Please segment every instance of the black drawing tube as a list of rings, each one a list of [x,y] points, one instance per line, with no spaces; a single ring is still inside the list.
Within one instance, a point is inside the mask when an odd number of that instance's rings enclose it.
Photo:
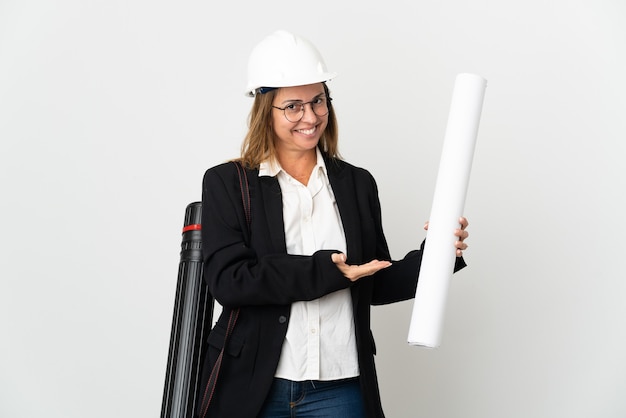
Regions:
[[[178,277],[165,382],[161,414],[161,418],[192,418],[200,400],[199,382],[201,369],[201,363],[207,348],[206,339],[212,324],[213,308],[213,299],[202,277],[201,222],[201,202],[193,202],[187,206],[183,229]]]

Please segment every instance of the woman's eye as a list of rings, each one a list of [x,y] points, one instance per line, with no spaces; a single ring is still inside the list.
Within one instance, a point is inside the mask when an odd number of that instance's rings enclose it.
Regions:
[[[286,110],[287,109],[290,111],[294,111],[299,110],[299,104],[291,103],[286,106]]]
[[[320,98],[315,99],[313,103],[314,105],[318,105],[323,103],[324,101],[324,99],[320,97]]]

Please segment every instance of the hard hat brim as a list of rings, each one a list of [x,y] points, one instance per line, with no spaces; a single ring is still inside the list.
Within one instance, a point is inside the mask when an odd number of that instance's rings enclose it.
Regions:
[[[332,72],[329,73],[321,74],[318,78],[314,79],[307,78],[306,80],[301,80],[301,82],[296,81],[289,83],[284,83],[279,82],[273,83],[265,83],[268,84],[273,84],[271,85],[261,85],[258,83],[253,84],[248,86],[244,94],[249,97],[255,97],[259,89],[263,87],[268,88],[273,88],[294,87],[298,86],[314,84],[319,83],[330,81],[336,77],[338,73]]]

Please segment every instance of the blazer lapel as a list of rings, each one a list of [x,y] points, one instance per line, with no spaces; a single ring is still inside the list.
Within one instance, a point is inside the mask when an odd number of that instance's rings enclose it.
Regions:
[[[265,211],[265,217],[267,220],[269,234],[271,242],[276,252],[286,252],[286,244],[284,230],[282,196],[278,181],[275,177],[261,176],[259,178],[261,199],[263,203],[263,207]]]
[[[370,260],[362,260],[363,255],[360,224],[360,213],[355,192],[357,186],[354,181],[351,171],[347,169],[345,165],[338,161],[326,159],[326,165],[330,183],[337,203],[346,238],[347,254],[347,262],[350,264],[359,264]],[[361,283],[357,282],[357,284],[350,287],[354,312],[358,312],[359,299]]]
[[[346,238],[348,263],[359,264],[368,260],[362,260],[363,255],[362,253],[360,221],[360,213],[355,192],[356,185],[351,172],[342,163],[335,160],[327,159],[326,164],[329,179],[338,207]]]

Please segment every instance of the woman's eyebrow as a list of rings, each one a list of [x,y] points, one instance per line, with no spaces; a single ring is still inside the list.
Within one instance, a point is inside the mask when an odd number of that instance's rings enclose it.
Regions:
[[[281,104],[297,102],[304,102],[303,100],[299,99],[286,99],[281,102]],[[312,98],[311,101],[321,97],[326,95],[325,94],[323,91]]]

